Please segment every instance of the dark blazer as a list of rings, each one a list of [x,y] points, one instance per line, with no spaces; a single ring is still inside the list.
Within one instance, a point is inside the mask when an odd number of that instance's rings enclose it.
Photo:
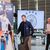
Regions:
[[[34,31],[33,27],[30,22],[26,21],[27,22],[21,22],[18,30],[18,33],[21,32],[21,36],[24,37],[26,37],[32,35]]]

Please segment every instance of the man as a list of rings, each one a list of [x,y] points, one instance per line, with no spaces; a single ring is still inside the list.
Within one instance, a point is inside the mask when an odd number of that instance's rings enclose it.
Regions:
[[[46,27],[47,29],[46,28],[47,39],[46,50],[48,50],[48,49],[50,42],[50,18],[48,18],[47,22],[48,22]]]
[[[21,36],[23,39],[24,44],[28,47],[28,50],[31,50],[31,37],[34,31],[33,27],[30,22],[29,23],[26,19],[26,17],[27,16],[23,15],[20,17],[22,18],[22,22],[20,24],[18,31],[18,33],[21,32]]]

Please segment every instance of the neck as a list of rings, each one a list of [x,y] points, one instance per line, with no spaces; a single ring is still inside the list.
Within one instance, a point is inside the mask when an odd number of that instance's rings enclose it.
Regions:
[[[50,24],[49,22],[48,24]]]
[[[25,22],[27,21],[22,21]]]

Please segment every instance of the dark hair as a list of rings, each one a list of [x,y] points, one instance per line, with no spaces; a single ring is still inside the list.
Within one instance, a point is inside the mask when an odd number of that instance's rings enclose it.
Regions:
[[[1,36],[1,38],[4,38],[4,36]]]
[[[26,15],[22,15],[21,17],[26,17]]]
[[[8,30],[11,31],[11,27],[9,23],[8,26]]]
[[[12,35],[12,31],[10,31],[9,34]]]

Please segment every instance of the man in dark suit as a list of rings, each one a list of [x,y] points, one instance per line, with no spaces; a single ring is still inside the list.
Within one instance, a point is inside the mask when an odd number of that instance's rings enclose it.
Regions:
[[[32,24],[28,21],[27,22],[26,17],[27,16],[23,15],[20,17],[22,18],[22,22],[20,24],[18,31],[18,33],[21,32],[21,36],[23,39],[24,44],[28,47],[28,50],[31,50],[31,37],[34,31]]]

